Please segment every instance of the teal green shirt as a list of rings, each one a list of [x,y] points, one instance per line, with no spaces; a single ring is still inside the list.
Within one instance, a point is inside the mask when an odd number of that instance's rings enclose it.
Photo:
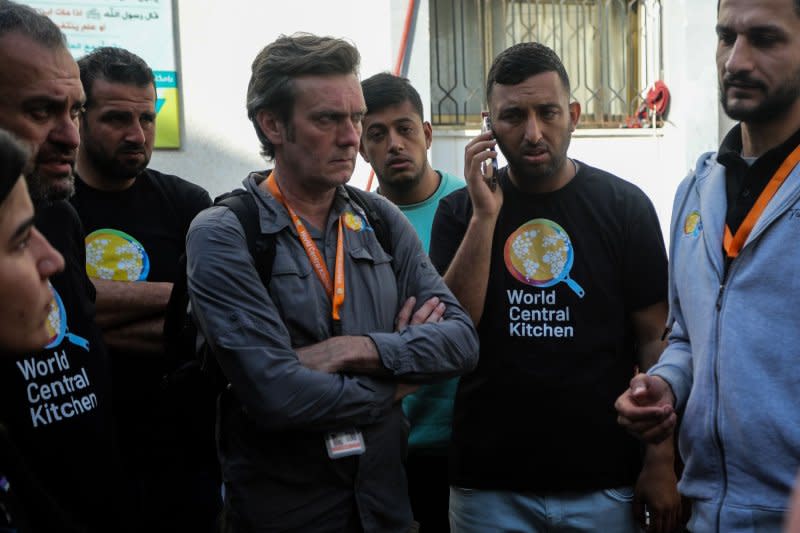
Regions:
[[[449,443],[451,431],[454,399],[459,378],[453,378],[445,382],[424,386],[415,393],[403,399],[403,409],[410,423],[409,447],[415,451],[428,450],[437,451],[446,449]],[[423,245],[424,251],[429,252],[430,236],[433,219],[440,200],[452,192],[465,186],[464,180],[453,175],[438,171],[441,176],[441,182],[435,193],[422,202],[398,207],[407,217],[415,229]]]
[[[464,180],[453,175],[438,171],[441,177],[440,185],[433,195],[420,203],[398,206],[412,224],[422,242],[423,248],[427,253],[429,251],[430,237],[433,219],[440,200],[452,192],[465,186]]]

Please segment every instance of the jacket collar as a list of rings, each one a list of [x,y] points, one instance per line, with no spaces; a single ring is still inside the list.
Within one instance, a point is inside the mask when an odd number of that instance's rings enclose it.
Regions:
[[[276,233],[290,226],[292,233],[296,231],[283,205],[270,194],[258,185],[269,176],[271,169],[251,172],[243,182],[244,188],[254,194],[259,208],[261,233]],[[337,218],[350,202],[349,194],[344,186],[337,186],[333,207],[333,212]]]
[[[715,258],[715,264],[719,260],[720,269],[723,263],[722,247],[727,205],[725,182],[726,167],[719,162],[718,158],[708,157],[699,159],[696,174],[696,185],[695,189],[698,196],[700,216],[703,224],[703,233],[710,257]],[[764,231],[782,214],[800,199],[800,164],[795,167],[772,199],[754,227],[744,246],[745,248]]]

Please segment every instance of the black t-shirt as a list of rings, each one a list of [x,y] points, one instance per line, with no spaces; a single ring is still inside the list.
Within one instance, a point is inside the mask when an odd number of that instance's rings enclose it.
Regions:
[[[94,289],[84,270],[83,230],[74,209],[65,200],[37,210],[36,226],[65,259],[65,271],[50,277],[55,296],[49,321],[53,336],[49,345],[41,352],[0,359],[0,416],[34,476],[75,523],[87,525],[94,531],[111,531],[112,499],[117,493],[110,402],[110,377],[107,354],[99,330],[94,322]]]
[[[641,466],[638,444],[617,425],[613,402],[628,385],[636,363],[630,313],[666,299],[667,275],[664,245],[653,205],[637,187],[608,173],[582,164],[579,173],[565,187],[548,194],[527,194],[515,189],[504,168],[499,174],[505,200],[495,228],[486,303],[478,329],[482,348],[477,370],[461,378],[456,398],[450,462],[452,483],[462,487],[514,490],[587,490],[632,484]],[[432,263],[444,273],[464,235],[471,216],[471,205],[466,188],[442,199],[434,221],[430,248]]]
[[[800,129],[780,145],[766,152],[750,166],[741,156],[742,148],[742,137],[741,124],[737,124],[728,133],[721,144],[717,158],[720,163],[726,167],[726,195],[727,201],[726,224],[734,235],[762,192],[782,163],[800,143]]]
[[[87,272],[92,277],[125,281],[172,282],[176,279],[180,256],[185,252],[185,236],[191,222],[197,213],[211,205],[211,199],[204,189],[178,177],[147,169],[136,178],[132,186],[123,191],[108,192],[94,189],[77,177],[75,194],[70,201],[79,214],[86,231]],[[114,378],[114,398],[115,414],[122,452],[134,468],[151,470],[178,467],[194,447],[182,440],[182,417],[175,410],[176,406],[164,396],[163,378],[174,362],[168,357],[132,352],[122,352],[111,349]]]
[[[0,532],[9,533],[50,533],[56,531],[60,533],[78,533],[84,530],[75,526],[50,495],[45,492],[41,484],[30,470],[25,459],[11,440],[6,428],[0,423]]]
[[[94,267],[101,278],[112,274],[125,281],[171,282],[176,279],[179,259],[185,249],[185,235],[192,220],[201,211],[211,205],[211,200],[207,192],[201,187],[175,176],[167,175],[151,169],[146,169],[136,179],[131,187],[123,191],[108,192],[92,188],[77,176],[75,194],[70,201],[76,209],[87,233],[88,268],[91,273]],[[122,258],[125,263],[122,267],[113,260]],[[114,242],[121,244],[123,248],[114,250]]]

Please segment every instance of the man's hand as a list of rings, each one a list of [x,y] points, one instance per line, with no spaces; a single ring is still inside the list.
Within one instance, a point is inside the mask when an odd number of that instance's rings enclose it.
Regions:
[[[647,442],[654,443],[659,443],[672,434],[677,421],[677,416],[674,410],[675,398],[669,385],[661,378],[640,373],[631,380],[630,387],[615,401],[615,407],[618,413],[618,423],[635,436]]]
[[[380,375],[387,372],[381,362],[375,345],[369,337],[346,336],[330,338],[316,344],[296,349],[297,355],[302,365],[313,370],[329,373],[345,371],[369,375]],[[395,331],[400,332],[409,326],[441,322],[447,306],[436,296],[429,299],[414,313],[416,298],[412,296],[407,299],[401,308],[395,320]],[[394,398],[396,402],[417,391],[420,386],[406,383],[398,383]]]
[[[672,439],[668,439],[657,445],[648,445],[643,466],[635,487],[633,507],[636,519],[644,531],[658,533],[670,533],[680,530],[682,525],[681,516],[681,498],[677,488],[677,476],[675,472],[675,466],[674,443]]]
[[[498,154],[494,149],[496,142],[493,138],[492,132],[486,132],[479,135],[469,142],[465,148],[465,177],[469,194],[472,202],[474,216],[480,219],[495,220],[500,211],[503,201],[502,188],[498,186],[493,192],[484,179],[481,168],[483,162],[490,158],[496,158]]]
[[[342,371],[368,375],[381,375],[389,374],[382,364],[376,347],[371,339],[365,336],[336,336],[315,344],[296,349],[296,353],[302,365],[313,370],[329,373],[334,373]],[[396,317],[396,332],[410,325],[439,322],[442,318],[445,308],[445,304],[440,302],[439,297],[433,297],[428,300],[411,316],[417,298],[409,297]],[[404,396],[413,391],[405,392]]]
[[[395,331],[400,332],[410,325],[415,325],[427,323],[435,323],[441,321],[446,308],[445,304],[437,297],[433,297],[428,300],[411,316],[416,302],[416,298],[412,296],[408,298],[400,310],[395,320]]]
[[[403,383],[398,383],[394,398],[395,403],[396,402],[401,400],[405,397],[417,391],[421,387],[418,385]]]
[[[428,300],[412,315],[413,309],[417,299],[413,296],[408,298],[398,313],[395,322],[395,331],[399,332],[411,325],[440,322],[446,309],[445,304],[437,297],[433,297]],[[421,386],[405,383],[398,383],[395,395],[395,402],[400,401],[405,397],[417,391]]]

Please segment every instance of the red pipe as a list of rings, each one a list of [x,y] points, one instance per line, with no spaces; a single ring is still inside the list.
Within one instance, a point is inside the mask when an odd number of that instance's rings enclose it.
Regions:
[[[415,0],[409,0],[403,32],[401,39],[397,61],[393,73],[397,76],[401,75],[401,71],[406,55],[408,39],[415,8]]]
[[[393,72],[394,76],[399,76],[401,73],[402,67],[405,61],[410,30],[414,15],[415,9],[415,0],[409,0],[403,31],[401,38],[398,56]],[[373,169],[370,173],[365,190],[370,191],[372,186],[375,174]]]

